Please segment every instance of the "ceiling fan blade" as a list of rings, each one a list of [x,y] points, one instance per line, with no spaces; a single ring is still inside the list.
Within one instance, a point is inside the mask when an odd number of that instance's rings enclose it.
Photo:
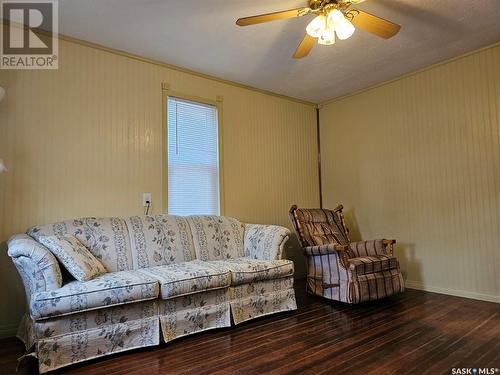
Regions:
[[[307,56],[310,52],[316,42],[317,38],[312,37],[307,34],[305,36],[297,48],[293,56],[295,59],[299,59]]]
[[[284,19],[292,18],[301,16],[307,14],[307,8],[299,8],[283,11],[265,14],[253,16],[248,17],[240,18],[235,23],[240,26],[245,26],[257,24],[267,22]]]
[[[392,37],[398,33],[401,27],[400,25],[394,23],[360,10],[356,9],[347,12],[347,18],[357,27],[364,30],[383,38],[388,39]]]

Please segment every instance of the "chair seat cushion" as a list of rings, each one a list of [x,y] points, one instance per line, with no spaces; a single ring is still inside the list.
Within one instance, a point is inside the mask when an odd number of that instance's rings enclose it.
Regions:
[[[294,265],[292,261],[288,260],[261,260],[244,257],[240,258],[207,262],[211,265],[221,270],[227,270],[231,272],[231,285],[238,285],[260,281],[277,279],[293,275],[294,271]]]
[[[356,273],[356,275],[363,275],[393,269],[397,269],[399,265],[397,258],[393,256],[381,255],[377,255],[375,256],[369,256],[354,258],[349,258],[349,266],[350,270]]]
[[[204,291],[229,287],[230,283],[230,273],[226,270],[219,270],[210,266],[205,262],[196,260],[189,262],[146,268],[139,271],[149,276],[156,278],[160,284],[160,294],[162,299],[168,299],[180,296],[192,294]]]
[[[32,296],[30,303],[30,308],[31,316],[35,319],[43,319],[112,306],[128,303],[148,300],[157,298],[159,293],[159,286],[157,280],[144,274],[139,271],[119,271],[98,276],[90,281],[71,281],[60,288],[52,291],[47,291],[36,293]]]

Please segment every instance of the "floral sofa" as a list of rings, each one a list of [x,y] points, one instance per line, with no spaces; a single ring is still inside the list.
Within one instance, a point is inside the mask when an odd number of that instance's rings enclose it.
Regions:
[[[20,326],[18,336],[26,343],[27,355],[38,358],[41,373],[90,359],[137,348],[159,345],[161,336],[163,341],[168,342],[179,337],[210,329],[226,327],[265,315],[297,309],[293,287],[293,262],[282,259],[284,245],[291,233],[286,228],[268,225],[244,224],[233,218],[217,216],[192,216],[188,217],[158,215],[123,218],[88,218],[71,220],[31,228],[24,234],[13,236],[8,243],[8,253],[21,275],[26,291],[29,309]],[[40,243],[41,236],[74,235],[105,267],[107,272],[88,281],[81,282],[71,278],[52,253]]]

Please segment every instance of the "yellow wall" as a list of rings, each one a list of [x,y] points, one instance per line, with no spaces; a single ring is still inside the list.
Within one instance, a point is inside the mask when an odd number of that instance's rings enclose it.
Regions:
[[[323,190],[324,207],[333,207],[342,201],[347,211],[347,218],[356,238],[370,239],[383,237],[398,239],[397,254],[402,261],[410,287],[500,302],[500,52],[500,44],[363,92],[328,103],[320,110]]]
[[[225,213],[246,222],[273,223],[289,226],[287,213],[292,202],[306,206],[318,206],[319,194],[317,171],[315,110],[312,106],[186,73],[165,67],[67,41],[60,41],[59,71],[0,71],[0,85],[6,88],[7,96],[0,104],[0,154],[10,171],[0,176],[0,300],[5,305],[0,311],[0,336],[12,334],[24,308],[24,293],[17,273],[7,256],[5,242],[12,234],[25,231],[28,226],[69,218],[87,216],[124,216],[142,213],[142,192],[152,192],[153,212],[160,212],[165,196],[162,189],[162,82],[169,83],[171,91],[215,101],[217,96],[223,96],[222,122]],[[299,274],[303,272],[301,255],[293,248],[290,256],[297,261]]]

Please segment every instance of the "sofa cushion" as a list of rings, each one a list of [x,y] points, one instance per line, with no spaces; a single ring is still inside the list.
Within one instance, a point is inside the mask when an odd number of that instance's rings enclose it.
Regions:
[[[354,258],[349,258],[349,268],[357,275],[363,275],[371,273],[394,269],[398,268],[399,264],[397,258],[393,256],[381,255],[375,256],[369,256]]]
[[[120,218],[87,218],[68,220],[40,226],[36,226],[28,229],[27,234],[39,242],[39,236],[60,235],[71,234],[78,238],[101,262],[109,272],[128,270],[132,270],[132,259],[129,238],[127,228],[124,220]]]
[[[105,274],[97,277],[89,281],[82,282],[78,281],[73,281],[66,284],[60,288],[52,291],[35,293],[30,302],[30,312],[33,319],[43,319],[112,306],[128,303],[153,299],[158,297],[159,292],[159,288],[157,280],[138,271],[121,271]]]
[[[210,260],[217,260],[244,257],[244,227],[242,223],[233,218],[218,216],[191,216],[187,218],[192,232],[197,259],[205,261]]]
[[[230,275],[228,270],[219,270],[202,261],[195,260],[195,261],[143,269],[139,271],[149,276],[157,279],[160,283],[160,294],[162,299],[168,299],[184,295],[192,294],[204,291],[228,287],[230,284]]]
[[[39,241],[49,249],[76,280],[81,281],[87,281],[97,276],[108,272],[102,264],[74,235],[65,235],[61,236],[55,235],[53,236],[40,236]]]
[[[196,258],[190,227],[185,217],[162,214],[153,216],[134,216],[125,219],[129,232],[132,251],[134,269],[138,269],[157,266],[184,262],[193,260]]]
[[[220,271],[227,270],[231,273],[231,285],[238,285],[260,281],[276,279],[293,275],[294,271],[294,265],[292,261],[288,260],[261,260],[244,257],[245,258],[240,258],[217,261],[209,261],[208,263]]]

